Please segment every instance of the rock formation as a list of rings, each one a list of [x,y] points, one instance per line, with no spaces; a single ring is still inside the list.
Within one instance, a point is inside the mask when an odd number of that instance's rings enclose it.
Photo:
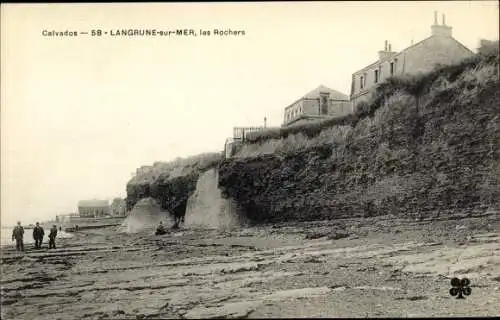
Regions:
[[[142,168],[135,177],[131,179],[127,185],[127,207],[130,211],[139,200],[150,197],[154,199],[158,202],[161,209],[168,212],[172,215],[184,215],[186,210],[187,200],[194,193],[199,175],[209,168],[214,167],[221,159],[221,153],[209,153],[183,159],[177,159],[171,162],[164,163],[160,162],[154,164],[152,167]]]
[[[118,232],[132,233],[136,233],[145,230],[153,230],[162,220],[165,225],[170,218],[168,212],[162,210],[155,199],[151,198],[144,198],[137,202],[127,217],[123,222],[121,226],[118,227]]]

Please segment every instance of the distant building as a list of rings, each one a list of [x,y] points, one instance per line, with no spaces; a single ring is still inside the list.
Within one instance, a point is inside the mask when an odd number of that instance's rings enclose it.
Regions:
[[[320,86],[300,98],[290,105],[285,108],[284,117],[284,126],[306,122],[310,120],[316,120],[340,116],[348,114],[352,112],[352,106],[347,95],[321,85]]]
[[[428,72],[438,65],[446,65],[458,63],[465,58],[472,56],[474,53],[458,41],[452,37],[452,27],[445,24],[445,14],[442,15],[442,24],[438,25],[437,12],[434,13],[434,23],[431,27],[431,36],[421,41],[414,44],[400,52],[395,52],[391,50],[391,46],[386,40],[384,50],[379,52],[379,59],[375,62],[354,73],[352,76],[351,93],[350,98],[355,109],[359,102],[369,100],[374,89],[388,77]]]
[[[97,200],[85,200],[79,201],[78,206],[78,212],[80,217],[102,217],[110,214],[110,207],[107,200]]]

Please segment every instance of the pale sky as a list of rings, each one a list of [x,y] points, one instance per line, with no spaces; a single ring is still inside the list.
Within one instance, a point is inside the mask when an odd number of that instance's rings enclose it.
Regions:
[[[54,218],[56,214],[75,212],[80,199],[126,197],[125,186],[136,168],[159,161],[223,150],[225,139],[232,135],[232,126],[259,126],[267,116],[269,126],[281,126],[284,107],[321,84],[349,95],[351,74],[376,60],[387,38],[396,52],[429,36],[435,10],[446,15],[446,24],[453,26],[453,37],[475,52],[480,38],[498,40],[498,5],[496,1],[410,2],[315,2],[131,4],[2,4],[1,23],[1,225],[10,225],[20,219],[26,225],[35,221]],[[103,30],[128,29],[221,29],[244,30],[245,36],[175,37],[94,37],[82,35],[75,37],[43,37],[41,31],[89,31],[94,28]]]

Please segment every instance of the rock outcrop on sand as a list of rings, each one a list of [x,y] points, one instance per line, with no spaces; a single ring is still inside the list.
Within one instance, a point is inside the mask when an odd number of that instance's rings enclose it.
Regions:
[[[122,225],[118,227],[118,232],[133,233],[141,232],[145,230],[154,229],[162,220],[164,224],[171,219],[168,212],[162,210],[156,200],[152,198],[145,198],[136,203],[133,209],[129,214],[125,220],[123,221]]]
[[[329,121],[265,133],[244,144],[234,159],[225,160],[220,166],[219,186],[225,195],[237,201],[247,218],[255,222],[330,219],[339,217],[358,216],[363,217],[389,214],[420,219],[452,214],[456,216],[481,213],[498,209],[500,205],[500,125],[499,62],[498,51],[494,55],[476,56],[457,65],[440,68],[431,73],[412,78],[393,78],[381,85],[371,103],[359,105],[355,114]]]
[[[218,171],[215,167],[206,171],[199,177],[195,191],[188,200],[185,219],[186,226],[209,228],[230,228],[239,226],[245,221],[241,221],[242,217],[238,215],[236,206],[230,199],[226,199],[221,196],[221,192],[218,187]]]

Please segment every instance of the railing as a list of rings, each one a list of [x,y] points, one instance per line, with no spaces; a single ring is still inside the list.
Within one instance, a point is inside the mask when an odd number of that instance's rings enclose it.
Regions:
[[[262,126],[260,127],[234,127],[233,130],[233,139],[236,140],[240,140],[244,141],[246,137],[247,134],[253,132],[259,132],[263,131],[267,129],[267,128]]]
[[[245,141],[249,133],[261,132],[270,129],[270,128],[263,126],[258,127],[233,127],[233,138],[226,138],[224,149],[225,157],[228,158],[232,157],[233,153],[234,153],[237,142],[241,142]]]

